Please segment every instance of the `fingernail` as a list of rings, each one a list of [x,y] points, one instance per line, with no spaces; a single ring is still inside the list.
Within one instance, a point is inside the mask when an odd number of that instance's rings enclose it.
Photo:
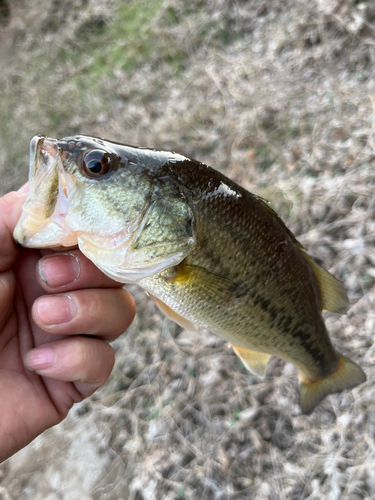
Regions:
[[[51,254],[46,256],[39,260],[38,265],[38,271],[41,278],[50,288],[65,286],[77,280],[80,274],[80,264],[78,259],[73,254],[66,253],[62,254]]]
[[[73,319],[77,311],[76,305],[72,298],[67,295],[54,295],[56,296],[41,297],[36,304],[37,313],[41,321],[46,325],[52,325],[66,323]]]
[[[40,347],[42,348],[37,348],[30,351],[25,355],[24,361],[26,366],[33,371],[45,369],[51,366],[53,359],[53,352],[52,348],[46,347]]]

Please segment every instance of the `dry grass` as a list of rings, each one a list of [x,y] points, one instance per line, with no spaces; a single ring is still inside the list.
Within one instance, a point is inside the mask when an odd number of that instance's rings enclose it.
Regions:
[[[305,247],[344,283],[353,305],[346,316],[327,315],[327,323],[335,345],[366,369],[367,383],[350,392],[328,397],[310,417],[302,416],[298,407],[296,377],[293,367],[273,358],[262,383],[247,373],[225,343],[207,331],[191,334],[166,321],[138,288],[132,287],[138,306],[138,316],[130,329],[115,345],[118,360],[110,381],[89,401],[76,407],[66,422],[42,436],[0,468],[0,498],[35,499],[207,499],[308,500],[369,499],[375,497],[374,359],[375,299],[375,188],[373,104],[375,97],[374,8],[371,2],[254,0],[234,2],[165,0],[149,18],[142,18],[138,26],[120,29],[119,20],[133,19],[147,10],[147,1],[135,2],[139,10],[116,14],[119,2],[64,2],[46,1],[42,12],[36,0],[25,3],[20,0],[12,4],[12,16],[0,35],[1,58],[0,102],[4,117],[0,128],[1,192],[17,187],[26,177],[28,139],[38,133],[58,136],[81,132],[130,143],[176,150],[219,169],[250,190],[268,198]]]

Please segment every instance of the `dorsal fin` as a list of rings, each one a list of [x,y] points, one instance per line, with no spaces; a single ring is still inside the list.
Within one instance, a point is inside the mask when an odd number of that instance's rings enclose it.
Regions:
[[[318,281],[322,303],[322,310],[324,310],[336,313],[344,313],[348,309],[349,301],[344,288],[340,282],[333,276],[316,263],[306,252],[304,248],[298,241],[275,211],[271,208],[266,200],[258,196],[255,197],[270,214],[288,234],[297,247],[301,250],[308,261]]]
[[[257,195],[253,195],[268,212],[277,222],[281,227],[288,235],[296,246],[300,249],[304,251],[304,248],[294,235],[288,228],[278,214],[273,210],[269,204],[269,202],[263,198]]]
[[[324,310],[336,313],[345,313],[349,305],[349,301],[343,285],[332,275],[316,263],[309,255],[305,254],[306,257],[318,281],[322,303],[322,310]]]

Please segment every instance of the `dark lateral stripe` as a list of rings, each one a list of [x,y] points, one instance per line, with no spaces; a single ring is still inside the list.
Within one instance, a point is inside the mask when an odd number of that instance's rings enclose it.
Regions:
[[[325,371],[326,365],[325,358],[322,352],[316,347],[313,344],[306,335],[302,329],[292,329],[293,317],[285,314],[285,309],[283,308],[279,310],[275,307],[271,305],[271,301],[258,294],[253,299],[254,305],[259,305],[263,311],[265,311],[270,317],[272,324],[280,313],[281,314],[275,327],[287,335],[291,335],[294,339],[298,339],[301,345],[307,353],[311,356],[322,371]]]
[[[308,339],[302,330],[296,330],[291,332],[292,338],[298,338],[302,346],[310,355],[319,366],[324,373],[326,366],[325,358],[320,350],[313,346],[312,342]]]

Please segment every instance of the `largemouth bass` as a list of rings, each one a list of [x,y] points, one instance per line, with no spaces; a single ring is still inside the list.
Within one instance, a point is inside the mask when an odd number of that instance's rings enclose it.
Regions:
[[[300,405],[303,413],[310,413],[326,395],[354,387],[367,379],[358,365],[336,352],[330,340],[320,311],[344,312],[348,305],[347,297],[340,283],[313,261],[265,200],[247,191],[217,171],[199,162],[175,153],[128,146],[87,136],[75,136],[59,140],[38,136],[31,140],[29,193],[14,233],[15,240],[24,246],[36,248],[75,245],[107,275],[120,282],[137,283],[147,291],[165,314],[185,328],[205,327],[229,341],[247,368],[262,377],[270,356],[274,355],[294,364],[297,368],[300,388]]]

